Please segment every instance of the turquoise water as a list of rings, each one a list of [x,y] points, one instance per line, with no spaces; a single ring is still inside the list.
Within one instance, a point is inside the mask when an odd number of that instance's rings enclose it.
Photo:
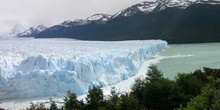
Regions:
[[[161,61],[161,62],[157,64],[158,68],[163,72],[164,76],[173,79],[177,74],[178,73],[185,73],[192,72],[197,69],[201,69],[204,67],[220,68],[220,43],[203,43],[201,44],[180,44],[170,45],[168,49],[165,51],[159,54],[160,56],[164,56],[187,55],[191,55],[193,56],[184,57],[180,57],[166,58],[162,60]]]

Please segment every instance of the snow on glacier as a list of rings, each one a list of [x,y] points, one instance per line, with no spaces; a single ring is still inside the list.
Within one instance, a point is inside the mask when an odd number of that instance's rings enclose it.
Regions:
[[[152,58],[143,62],[136,75],[131,77],[129,77],[129,79],[121,81],[115,85],[106,86],[102,88],[104,95],[105,98],[109,98],[107,97],[111,94],[111,90],[113,86],[117,92],[122,94],[128,92],[132,91],[131,90],[132,85],[134,84],[136,79],[141,78],[147,77],[146,76],[146,72],[147,72],[149,68],[148,67],[153,64],[154,65],[158,63],[160,63],[161,60],[169,58],[176,58],[187,57],[191,57],[195,55],[186,55],[176,54],[178,55],[166,56],[156,55]],[[64,96],[55,97],[57,96],[53,97],[45,97],[26,99],[20,99],[3,101],[2,104],[0,101],[0,107],[2,107],[8,110],[19,110],[30,107],[31,103],[39,104],[41,103],[45,104],[46,107],[48,107],[50,106],[49,101],[50,103],[50,99],[52,99],[57,102],[58,107],[62,108],[63,104],[63,98]],[[85,100],[86,96],[86,94],[84,95],[80,95],[77,97],[79,101],[80,100]]]
[[[143,62],[149,59],[159,52],[166,48],[167,42],[159,40],[127,41],[108,42],[94,41],[78,41],[67,39],[16,39],[9,40],[0,40],[0,99],[13,98],[43,97],[48,96],[57,96],[65,94],[69,90],[79,95],[81,94],[85,94],[92,85],[108,86],[117,84],[119,82],[137,74],[138,70]]]

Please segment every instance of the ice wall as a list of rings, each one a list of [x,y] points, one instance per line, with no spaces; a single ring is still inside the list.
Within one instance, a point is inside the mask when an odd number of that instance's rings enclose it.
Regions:
[[[10,98],[39,97],[60,95],[64,94],[69,90],[74,92],[77,94],[85,94],[92,85],[101,85],[99,86],[113,85],[136,74],[141,64],[145,61],[153,57],[157,53],[165,49],[167,45],[166,41],[156,40],[134,41],[108,42],[97,42],[65,40],[58,39],[30,40],[24,40],[14,40],[0,41],[0,99]]]

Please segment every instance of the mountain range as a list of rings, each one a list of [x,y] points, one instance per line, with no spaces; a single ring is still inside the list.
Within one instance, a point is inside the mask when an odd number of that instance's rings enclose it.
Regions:
[[[36,34],[35,38],[71,38],[83,40],[98,40],[102,41],[113,40],[131,40],[154,39],[160,39],[168,41],[170,43],[192,43],[211,42],[215,42],[220,41],[220,4],[220,0],[198,0],[194,1],[190,0],[157,0],[153,1],[147,1],[140,3],[136,4],[121,11],[113,15],[101,14],[96,14],[92,16],[85,19],[81,19],[73,21],[65,21],[62,23],[48,28]]]
[[[22,32],[17,34],[16,37],[34,37],[41,32],[47,28],[47,27],[41,24],[41,25],[36,26],[38,27],[31,27],[28,29]]]

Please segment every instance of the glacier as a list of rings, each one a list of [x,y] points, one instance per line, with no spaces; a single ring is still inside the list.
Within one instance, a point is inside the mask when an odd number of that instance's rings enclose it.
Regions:
[[[124,41],[80,41],[68,39],[21,39],[12,39],[0,40],[0,99],[25,98],[56,96],[63,95],[68,91],[72,91],[78,95],[86,94],[91,86],[95,85],[102,86],[102,87],[116,84],[131,77],[136,75],[141,65],[144,61],[148,60],[167,47],[167,42],[160,40],[146,40]]]

